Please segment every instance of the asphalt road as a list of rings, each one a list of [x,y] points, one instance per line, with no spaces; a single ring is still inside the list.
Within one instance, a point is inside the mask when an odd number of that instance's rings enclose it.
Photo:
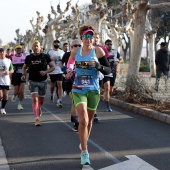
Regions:
[[[70,121],[70,112],[71,102],[68,96],[63,99],[63,108],[57,108],[56,103],[50,103],[50,97],[49,88],[45,99],[45,103],[42,109],[43,113],[41,119],[42,127],[34,127],[34,117],[32,111],[31,100],[29,92],[27,88],[25,92],[27,98],[23,102],[24,110],[20,111],[17,110],[17,103],[11,103],[12,89],[10,92],[9,99],[6,110],[8,115],[0,115],[0,136],[3,147],[0,152],[0,170],[78,170],[82,169],[80,162],[80,154],[78,133],[72,131],[73,124]],[[109,170],[109,166],[114,170],[112,166],[127,162],[130,158],[125,156],[133,155],[143,161],[144,163],[140,170],[158,169],[161,170],[169,170],[170,158],[170,126],[166,124],[141,115],[112,106],[113,112],[105,112],[105,104],[101,101],[99,104],[97,112],[100,118],[100,122],[94,124],[88,145],[91,163],[90,168],[96,170],[107,168]],[[136,170],[136,161],[131,161],[128,166],[121,166],[120,170]],[[4,149],[7,158],[8,166],[4,162],[2,151]]]

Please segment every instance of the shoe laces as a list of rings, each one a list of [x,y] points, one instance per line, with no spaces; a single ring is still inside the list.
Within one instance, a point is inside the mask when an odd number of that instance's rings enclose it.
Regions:
[[[87,153],[89,152],[84,152],[80,155],[84,158],[87,158],[89,154]]]

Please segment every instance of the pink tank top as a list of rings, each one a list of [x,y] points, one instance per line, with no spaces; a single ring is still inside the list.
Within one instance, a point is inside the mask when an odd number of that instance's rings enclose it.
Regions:
[[[18,57],[14,55],[13,57],[12,55],[12,63],[15,64],[23,64],[25,61],[26,56],[22,55],[23,56]]]

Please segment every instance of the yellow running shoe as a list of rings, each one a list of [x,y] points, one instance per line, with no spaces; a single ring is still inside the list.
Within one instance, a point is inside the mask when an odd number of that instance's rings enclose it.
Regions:
[[[36,119],[35,124],[35,126],[41,126],[39,119]]]

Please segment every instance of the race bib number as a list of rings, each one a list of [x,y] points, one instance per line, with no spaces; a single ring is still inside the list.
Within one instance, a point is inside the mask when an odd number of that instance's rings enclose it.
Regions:
[[[89,87],[94,86],[93,80],[93,76],[79,76],[78,79],[78,86],[81,87]]]

